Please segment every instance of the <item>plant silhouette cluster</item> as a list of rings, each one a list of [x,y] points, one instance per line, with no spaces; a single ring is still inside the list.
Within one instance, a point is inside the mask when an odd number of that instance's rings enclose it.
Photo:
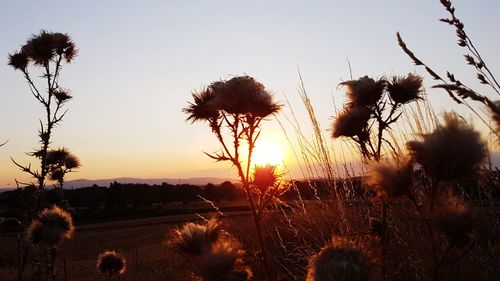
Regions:
[[[188,115],[187,120],[194,122],[198,121],[207,122],[213,132],[222,146],[222,150],[213,154],[206,154],[217,161],[229,161],[236,169],[251,207],[261,249],[263,253],[263,260],[270,279],[274,279],[272,271],[265,251],[264,242],[260,225],[265,204],[270,203],[272,198],[276,198],[279,187],[278,177],[273,174],[277,171],[273,168],[256,167],[257,181],[252,182],[251,167],[252,154],[261,130],[261,123],[265,118],[277,113],[281,109],[281,105],[273,100],[271,93],[265,89],[264,85],[258,82],[254,78],[247,76],[238,76],[226,81],[215,81],[202,91],[193,93],[193,102],[190,102],[188,107],[184,108],[184,112]],[[246,144],[246,155],[242,156],[242,144]],[[266,180],[261,182],[258,178],[262,178],[266,173]]]
[[[221,222],[213,218],[201,224],[191,223],[186,223],[180,228],[175,229],[169,242],[172,248],[176,251],[187,256],[193,263],[193,273],[197,276],[206,281],[242,281],[251,280],[253,276],[251,269],[245,264],[244,258],[245,252],[237,241],[222,233],[222,226]]]
[[[48,179],[57,182],[62,189],[65,174],[80,166],[79,160],[65,148],[51,150],[50,146],[53,129],[60,124],[67,111],[63,110],[64,106],[72,97],[68,90],[63,88],[58,84],[63,64],[72,62],[77,53],[75,44],[67,34],[47,32],[43,30],[38,34],[33,36],[22,46],[20,50],[10,55],[8,64],[16,70],[21,72],[28,84],[31,93],[34,97],[43,107],[45,111],[45,118],[40,120],[39,137],[41,147],[28,154],[40,160],[40,169],[35,169],[28,165],[22,165],[13,160],[16,166],[33,177],[37,182],[36,186],[40,193],[46,189]],[[38,85],[33,77],[32,69],[40,69],[42,74],[41,78],[45,85],[44,90]],[[42,209],[44,204],[38,195],[35,210]]]
[[[386,143],[396,154],[396,151],[389,140],[384,137],[384,131],[390,130],[390,126],[398,120],[402,113],[401,110],[402,106],[417,100],[421,99],[422,85],[422,78],[411,73],[404,77],[393,76],[390,80],[383,78],[376,80],[367,76],[362,77],[356,80],[350,80],[339,84],[347,88],[347,95],[348,101],[343,111],[336,116],[333,123],[332,132],[332,138],[348,137],[355,141],[358,145],[361,153],[364,158],[368,160],[372,159],[377,161],[381,159],[383,143]]]

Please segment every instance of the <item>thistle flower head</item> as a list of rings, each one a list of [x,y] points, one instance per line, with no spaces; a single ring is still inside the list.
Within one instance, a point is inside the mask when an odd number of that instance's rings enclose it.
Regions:
[[[332,137],[337,138],[341,136],[352,137],[361,134],[363,130],[368,124],[371,114],[371,110],[364,106],[357,106],[351,107],[347,106],[342,112],[337,115],[333,123],[332,130]]]
[[[62,89],[60,89],[55,91],[54,90],[53,94],[56,99],[59,103],[62,103],[72,98],[72,96],[70,95],[68,90]]]
[[[473,214],[466,204],[454,197],[450,197],[447,201],[441,203],[436,213],[436,222],[447,238],[450,244],[459,248],[463,248],[467,246],[472,237],[473,224],[475,219]]]
[[[195,274],[207,281],[242,281],[251,280],[253,274],[249,267],[245,265],[243,258],[245,252],[237,242],[231,240],[221,239],[214,244],[209,252],[201,256],[195,268]]]
[[[46,160],[47,164],[51,165],[55,165],[59,167],[64,167],[64,168],[69,170],[70,169],[78,168],[80,165],[79,159],[65,148],[58,148],[60,149],[56,149],[48,151],[46,156]]]
[[[193,121],[191,122],[200,121],[207,121],[214,120],[218,119],[220,115],[218,106],[216,102],[215,95],[214,91],[210,87],[200,92],[196,92],[192,93],[193,98],[194,102],[189,104],[189,106],[183,109],[184,113],[188,114],[187,121]]]
[[[409,192],[412,182],[412,176],[413,166],[410,159],[403,159],[398,161],[382,160],[377,162],[375,161],[371,162],[369,166],[369,176],[367,182],[367,187],[377,192],[378,197],[400,197],[405,195]]]
[[[68,63],[72,61],[72,60],[76,55],[77,51],[74,43],[71,39],[68,34],[58,33],[54,33],[52,34],[53,46],[56,54],[61,55],[63,55],[65,59]]]
[[[99,255],[97,259],[97,263],[96,267],[98,271],[104,274],[110,275],[117,274],[123,274],[126,270],[126,259],[114,251],[104,251]]]
[[[215,219],[211,219],[203,224],[187,223],[180,228],[175,229],[173,232],[173,236],[170,242],[174,249],[178,251],[196,256],[210,251],[212,244],[216,241],[220,234],[221,230],[221,223]]]
[[[421,99],[420,94],[422,90],[422,79],[420,76],[410,73],[406,77],[402,77],[394,76],[391,81],[387,83],[387,89],[391,98],[395,103],[404,104],[419,99]]]
[[[385,87],[385,80],[381,79],[379,80],[375,80],[367,76],[363,76],[357,80],[351,80],[340,83],[340,85],[347,87],[347,96],[352,106],[369,106],[374,104],[378,102],[383,94]]]
[[[272,165],[256,165],[253,174],[252,184],[260,190],[263,191],[278,184],[280,177],[276,166]]]
[[[28,65],[29,61],[28,57],[22,52],[17,52],[13,54],[9,54],[9,58],[7,59],[9,60],[8,65],[12,66],[14,69],[24,71]]]
[[[216,93],[220,109],[231,114],[251,114],[260,117],[264,117],[278,112],[281,107],[278,103],[274,102],[271,94],[265,89],[264,85],[256,81],[253,77],[247,76],[238,76],[224,82],[214,82],[211,86]]]
[[[77,52],[75,45],[67,34],[57,33],[53,33],[43,30],[37,35],[33,35],[21,49],[24,54],[36,65],[44,66],[54,59],[57,54],[63,56],[68,63],[74,58]]]
[[[48,246],[54,246],[58,244],[63,240],[72,238],[74,227],[72,218],[70,214],[56,206],[43,210],[39,215],[30,225],[27,232],[29,241],[33,244],[42,244]]]
[[[65,177],[66,172],[60,168],[57,168],[53,170],[49,173],[49,176],[50,180],[56,181],[60,182],[64,180],[64,175]]]
[[[273,101],[272,95],[265,89],[264,85],[258,82],[253,78],[249,76],[238,76],[226,81],[218,81],[214,82],[205,90],[201,92],[193,94],[194,102],[188,104],[190,105],[182,110],[188,115],[187,120],[196,121],[207,121],[219,119],[221,111],[231,114],[249,114],[255,117],[259,117],[263,118],[269,115],[276,113],[281,109],[281,105]]]
[[[484,161],[487,154],[487,149],[486,144],[482,141],[479,133],[469,126],[455,114],[449,113],[445,115],[445,125],[440,125],[431,133],[422,135],[423,141],[410,141],[407,145],[413,157],[424,169],[429,176],[436,179],[451,181],[467,176],[473,175]]]
[[[360,244],[343,238],[333,239],[332,243],[322,248],[320,252],[310,258],[308,268],[307,281],[335,281],[339,280],[350,281],[368,281],[373,279],[375,259],[370,254],[366,246]]]

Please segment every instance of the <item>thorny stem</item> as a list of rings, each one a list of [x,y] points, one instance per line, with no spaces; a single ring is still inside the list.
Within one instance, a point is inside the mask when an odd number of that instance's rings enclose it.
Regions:
[[[249,126],[243,129],[248,142],[248,155],[246,169],[245,173],[239,158],[239,151],[241,135],[244,132],[239,132],[240,124],[240,120],[238,115],[234,115],[233,122],[230,121],[224,113],[223,118],[231,131],[232,135],[234,148],[233,153],[230,151],[221,132],[221,124],[217,124],[216,128],[213,130],[222,146],[224,151],[229,159],[225,159],[232,163],[237,169],[238,173],[251,208],[254,221],[257,233],[259,245],[261,249],[263,262],[270,279],[277,281],[277,278],[271,269],[266,251],[264,245],[264,241],[260,222],[262,213],[257,210],[256,202],[254,201],[250,187],[249,176],[249,168],[251,164],[251,158],[255,144],[255,142],[258,136],[254,136],[255,132],[259,125],[260,120],[256,122],[255,121],[249,122]],[[244,123],[240,125],[244,127]]]

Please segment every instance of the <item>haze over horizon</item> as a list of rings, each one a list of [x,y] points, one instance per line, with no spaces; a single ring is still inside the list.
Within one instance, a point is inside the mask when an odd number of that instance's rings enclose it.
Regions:
[[[228,1],[147,1],[85,1],[69,4],[59,1],[43,2],[33,1],[0,2],[0,16],[2,40],[0,44],[0,81],[3,100],[0,107],[0,141],[9,140],[0,150],[0,186],[14,186],[14,180],[29,181],[28,177],[12,164],[10,156],[22,163],[37,163],[25,154],[37,146],[38,118],[42,117],[42,110],[32,97],[22,76],[7,66],[7,56],[19,48],[31,35],[43,30],[68,33],[76,43],[80,53],[73,63],[64,67],[60,85],[70,89],[74,97],[68,104],[69,111],[61,126],[54,129],[53,147],[66,146],[80,158],[82,165],[78,172],[69,174],[68,179],[96,179],[126,177],[145,178],[236,177],[226,163],[216,163],[202,153],[216,151],[219,147],[209,128],[202,124],[188,125],[181,110],[191,98],[190,93],[218,80],[248,74],[264,84],[282,103],[288,99],[306,134],[309,122],[297,90],[299,68],[326,137],[334,111],[333,97],[338,108],[345,102],[344,89],[337,87],[339,82],[350,79],[348,59],[352,67],[353,78],[367,75],[375,77],[415,72],[425,77],[424,84],[436,112],[440,114],[445,110],[456,110],[467,119],[473,119],[470,112],[452,102],[443,91],[429,88],[435,84],[423,70],[414,66],[397,44],[395,35],[398,30],[414,51],[439,71],[451,70],[464,81],[477,84],[469,69],[463,62],[463,51],[457,47],[454,30],[436,20],[447,16],[438,1],[367,1],[263,1],[242,2]],[[498,13],[500,2],[491,0],[469,1],[461,0],[454,3],[466,29],[494,71],[500,69],[499,38],[493,35],[500,24]],[[276,143],[284,149],[284,161],[295,177],[300,174],[297,163],[277,120],[269,119],[264,126],[262,141]],[[287,109],[277,118],[286,125]]]

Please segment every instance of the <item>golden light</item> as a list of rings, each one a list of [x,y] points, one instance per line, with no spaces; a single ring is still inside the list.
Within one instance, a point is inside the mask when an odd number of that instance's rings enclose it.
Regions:
[[[285,156],[284,147],[273,141],[265,139],[260,139],[257,143],[253,153],[252,160],[252,165],[269,165],[278,166],[282,164]]]

